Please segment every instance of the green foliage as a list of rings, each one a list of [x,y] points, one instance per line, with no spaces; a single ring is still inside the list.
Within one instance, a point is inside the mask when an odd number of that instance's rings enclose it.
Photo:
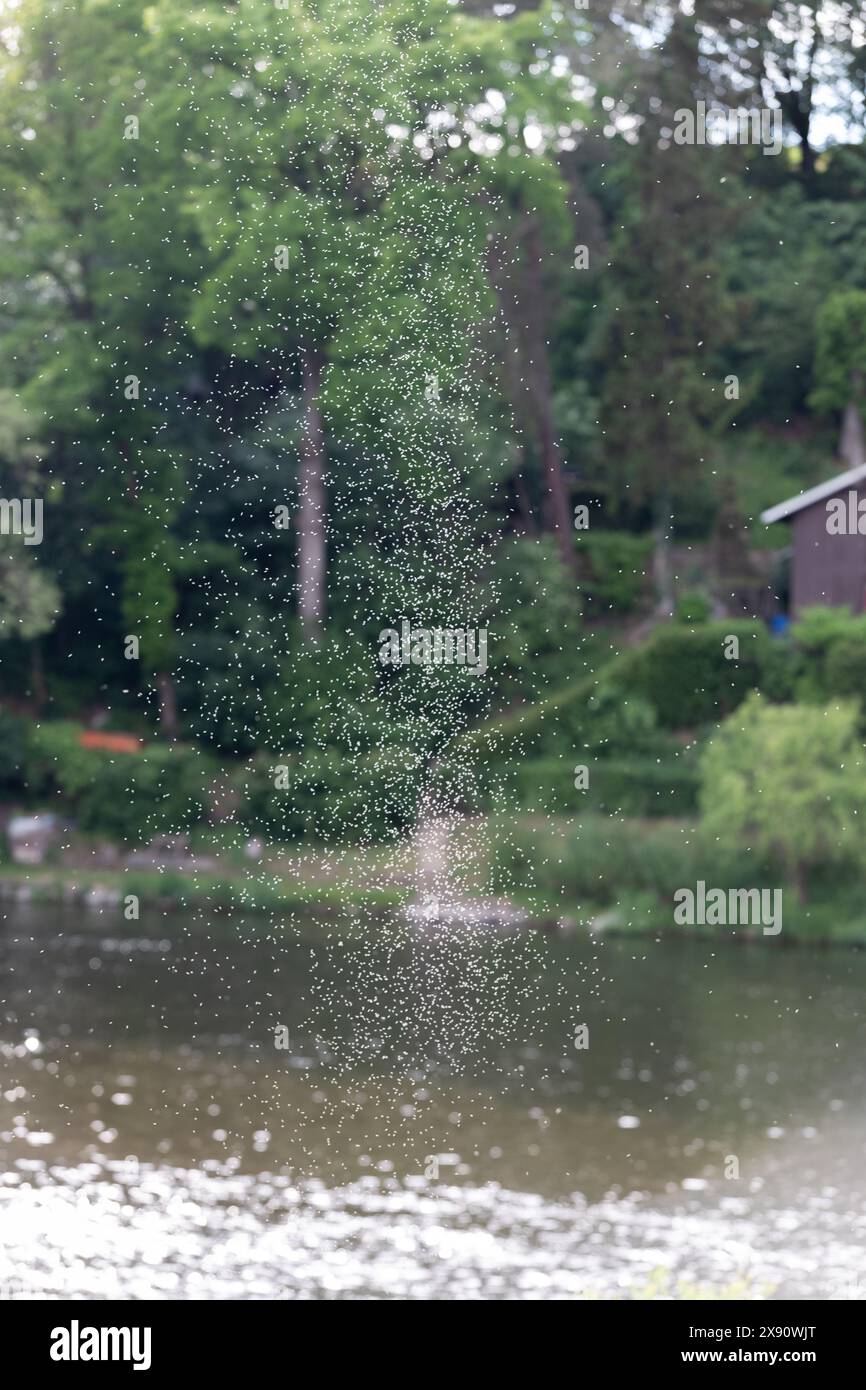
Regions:
[[[800,656],[795,685],[796,698],[813,702],[825,702],[834,695],[863,697],[866,687],[856,688],[857,649],[866,652],[866,615],[853,615],[847,609],[816,606],[802,612],[792,630],[792,639]],[[843,651],[841,656],[834,655],[841,647]]]
[[[853,638],[843,638],[833,644],[827,653],[825,671],[828,694],[844,699],[857,699],[862,705],[866,694],[866,632],[860,640]]]
[[[515,697],[536,698],[548,686],[564,679],[573,670],[581,648],[581,605],[551,537],[539,539],[511,539],[496,549],[490,581],[497,594],[496,608],[490,615],[489,678],[496,682],[496,703],[507,706]]]
[[[781,703],[792,701],[797,697],[807,664],[805,654],[790,636],[775,638],[770,642],[765,659],[761,685],[761,690],[772,702]]]
[[[527,760],[517,766],[516,791],[521,807],[531,811],[555,814],[599,812],[611,816],[648,817],[687,817],[695,811],[697,804],[698,776],[696,767],[682,757],[651,758],[630,756],[609,757],[595,761],[576,755],[572,760],[556,759]],[[588,767],[588,785],[584,791],[575,786],[575,768],[581,765]]]
[[[760,687],[771,640],[761,624],[738,620],[723,620],[690,628],[676,623],[657,628],[642,648],[629,655],[623,680],[629,690],[647,701],[655,711],[660,725],[667,728],[692,728],[719,720],[741,703],[749,692]],[[725,655],[727,639],[735,636],[739,642],[738,659],[728,659]]]
[[[609,817],[588,814],[575,821],[523,821],[498,824],[496,862],[501,888],[522,895],[541,894],[542,900],[592,912],[601,907],[610,907],[633,894],[649,894],[648,900],[667,907],[667,922],[671,921],[673,893],[677,887],[705,876],[706,853],[696,828],[688,823],[658,822],[639,825]],[[713,854],[713,880],[719,886],[736,886],[742,875],[742,855]]]
[[[49,632],[54,625],[61,606],[60,591],[54,579],[39,568],[31,552],[23,543],[15,544],[9,540],[0,555],[0,640],[14,634],[25,640],[31,640]]]
[[[862,406],[866,396],[866,289],[843,289],[832,294],[821,308],[817,322],[817,340],[815,360],[815,386],[810,398],[813,408],[820,413],[842,410],[852,399]]]
[[[259,750],[249,804],[273,832],[386,836],[410,820],[419,783],[442,757],[467,799],[515,771],[528,797],[543,759],[559,799],[575,761],[592,763],[600,806],[654,811],[669,780],[672,806],[686,806],[692,784],[665,731],[715,723],[757,685],[776,701],[863,697],[865,622],[842,613],[806,616],[784,643],[738,623],[709,623],[706,602],[686,594],[672,623],[595,678],[606,636],[583,622],[640,606],[652,523],[672,517],[674,536],[709,535],[726,478],[747,517],[831,471],[829,428],[808,418],[859,399],[866,362],[866,161],[858,144],[827,150],[805,178],[794,154],[767,161],[740,149],[664,151],[658,129],[707,82],[708,13],[678,11],[650,51],[621,24],[544,3],[495,19],[489,6],[437,0],[305,0],[138,4],[136,0],[21,0],[0,41],[0,299],[0,473],[9,495],[45,495],[47,545],[0,556],[4,693],[25,697],[42,654],[53,715],[109,705],[111,722],[147,718],[121,638],[138,635],[145,674],[177,672],[183,732],[242,760]],[[157,766],[178,819],[195,817],[189,752],[80,758],[74,743],[60,756],[61,782],[38,752],[31,783],[101,825],[116,816],[130,833],[161,817]],[[305,424],[298,362],[311,350],[324,363],[320,399],[327,438],[327,607],[331,629],[314,652],[303,646],[293,621],[299,453]],[[375,668],[375,635],[404,612],[425,626],[488,619],[490,671],[485,679]],[[566,486],[604,501],[607,528],[577,535],[582,593],[555,554],[539,418],[557,427]],[[759,83],[786,58],[802,60],[799,20],[770,35],[761,4],[748,4],[732,47],[716,54],[712,85]],[[597,46],[605,70],[632,91],[640,145],[594,138],[611,117],[596,97],[588,110],[573,102],[575,63]],[[862,74],[862,54],[821,28],[818,63],[826,78]],[[515,292],[507,334],[493,310],[492,264]],[[262,761],[289,765],[292,787],[276,796]],[[531,224],[538,230],[542,293],[533,303]],[[779,547],[786,531],[754,524],[755,543]],[[18,739],[10,733],[5,777],[15,795]],[[586,238],[592,270],[574,272],[571,247]],[[721,385],[731,370],[741,378],[741,400],[727,403]],[[510,536],[517,510],[540,540]],[[723,641],[741,635],[740,661],[724,660]],[[276,504],[290,511],[289,531],[273,529]],[[124,140],[127,116],[141,120],[141,139]],[[424,393],[428,373],[439,382],[435,408]],[[535,342],[518,340],[534,310]],[[476,736],[463,731],[498,708]]]
[[[852,703],[819,708],[799,705],[775,706],[755,694],[727,721],[705,749],[701,761],[701,795],[702,828],[708,842],[727,850],[753,851],[759,856],[773,856],[804,898],[808,874],[816,867],[849,866],[863,861],[862,827],[866,809],[866,757],[857,733],[858,708]]]
[[[585,555],[587,562],[587,574],[581,585],[588,617],[597,618],[609,612],[626,613],[633,611],[646,591],[646,568],[652,549],[652,538],[623,531],[607,531],[590,529],[576,533],[575,541],[579,555]]]
[[[570,731],[577,747],[581,747],[598,758],[627,756],[657,750],[663,741],[659,736],[657,714],[651,703],[640,694],[635,694],[621,674],[609,669],[602,672],[586,700],[585,707],[573,706],[561,726]]]
[[[315,748],[285,757],[258,754],[249,767],[245,785],[245,805],[242,818],[250,831],[263,832],[275,841],[289,842],[303,837],[320,844],[344,842],[369,844],[398,837],[413,824],[415,801],[422,783],[423,761],[410,749],[391,745],[373,750],[351,763],[352,776],[347,776],[347,760],[335,747]]]
[[[80,726],[61,722],[33,725],[26,760],[26,781],[29,792],[54,804],[73,817],[79,830],[121,839],[131,846],[148,841],[152,836],[180,833],[205,820],[208,813],[208,791],[215,769],[203,752],[180,744],[148,746],[138,753],[116,753],[80,747]]]
[[[712,610],[711,602],[705,594],[697,591],[682,594],[678,597],[674,615],[675,621],[691,626],[704,623],[710,621]]]

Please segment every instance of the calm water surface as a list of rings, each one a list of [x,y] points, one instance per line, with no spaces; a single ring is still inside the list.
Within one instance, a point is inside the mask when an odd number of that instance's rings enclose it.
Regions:
[[[244,919],[174,913],[118,923],[117,912],[6,906],[0,926],[0,1296],[149,1298],[621,1298],[717,1296],[820,1298],[866,1297],[866,1059],[863,1021],[866,953],[681,942],[589,941],[580,936],[421,934],[395,922]],[[276,1048],[278,1026],[288,1028],[289,1048]]]

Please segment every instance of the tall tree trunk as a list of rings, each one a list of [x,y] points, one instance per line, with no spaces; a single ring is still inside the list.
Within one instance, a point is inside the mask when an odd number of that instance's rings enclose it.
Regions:
[[[672,515],[669,497],[666,490],[658,498],[654,531],[653,575],[657,596],[657,615],[668,617],[672,615],[674,610],[674,591],[670,561],[670,549],[672,522]]]
[[[866,450],[864,450],[864,435],[862,422],[857,405],[853,402],[849,402],[844,412],[840,438],[839,453],[842,460],[851,468],[858,467],[866,461]]]
[[[851,372],[851,398],[845,408],[840,435],[839,453],[842,460],[851,468],[860,467],[866,460],[866,445],[864,445],[864,434],[862,417],[860,413],[860,403],[863,399],[863,373],[856,369]]]
[[[323,362],[321,355],[309,348],[303,352],[303,421],[300,454],[300,500],[297,572],[298,606],[303,633],[311,640],[317,640],[321,633],[325,618],[327,561],[326,546],[327,503],[325,485],[325,437],[319,397]]]
[[[179,729],[175,683],[173,675],[167,672],[159,672],[154,675],[158,696],[160,725],[163,732],[169,739],[177,739]]]
[[[521,308],[531,376],[531,400],[536,423],[539,449],[547,486],[549,524],[555,536],[560,554],[568,572],[576,579],[578,570],[576,553],[573,541],[573,519],[567,482],[553,421],[553,396],[547,340],[544,335],[544,325],[549,321],[545,308],[545,296],[541,273],[542,251],[538,221],[531,215],[527,221],[525,238],[526,256],[525,276],[527,293]]]

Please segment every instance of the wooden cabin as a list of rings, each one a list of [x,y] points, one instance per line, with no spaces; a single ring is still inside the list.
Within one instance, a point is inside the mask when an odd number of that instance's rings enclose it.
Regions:
[[[792,616],[812,605],[847,607],[855,613],[866,612],[866,464],[862,464],[763,512],[760,519],[767,525],[780,521],[790,521],[792,528],[790,611]]]

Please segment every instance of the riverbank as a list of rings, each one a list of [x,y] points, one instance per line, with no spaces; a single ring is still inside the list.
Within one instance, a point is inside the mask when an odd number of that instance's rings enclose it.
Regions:
[[[535,913],[556,910],[593,934],[644,937],[683,937],[787,945],[797,943],[866,946],[866,913],[863,877],[854,871],[844,874],[816,868],[810,875],[807,900],[801,901],[794,886],[786,882],[777,865],[754,854],[725,854],[691,820],[643,820],[589,815],[581,818],[530,817],[504,821],[492,828],[498,889]],[[709,909],[711,899],[721,905],[718,912]]]
[[[866,920],[861,882],[816,882],[813,898],[803,905],[765,866],[752,862],[731,863],[702,845],[695,825],[682,821],[514,817],[460,820],[449,828],[448,872],[442,895],[451,916],[467,915],[494,895],[537,922],[556,922],[564,930],[628,937],[680,937],[747,942],[866,945]],[[419,882],[418,845],[410,839],[370,848],[349,846],[294,850],[279,846],[263,848],[260,860],[250,863],[239,847],[218,836],[200,836],[188,858],[177,862],[141,863],[94,867],[84,862],[81,848],[66,859],[32,867],[7,863],[0,866],[0,902],[74,903],[133,922],[141,909],[207,908],[215,911],[272,914],[313,908],[327,915],[345,910],[395,911],[429,896]],[[727,897],[749,891],[779,900],[779,922],[755,920],[683,922],[676,909],[677,897],[703,883]]]

